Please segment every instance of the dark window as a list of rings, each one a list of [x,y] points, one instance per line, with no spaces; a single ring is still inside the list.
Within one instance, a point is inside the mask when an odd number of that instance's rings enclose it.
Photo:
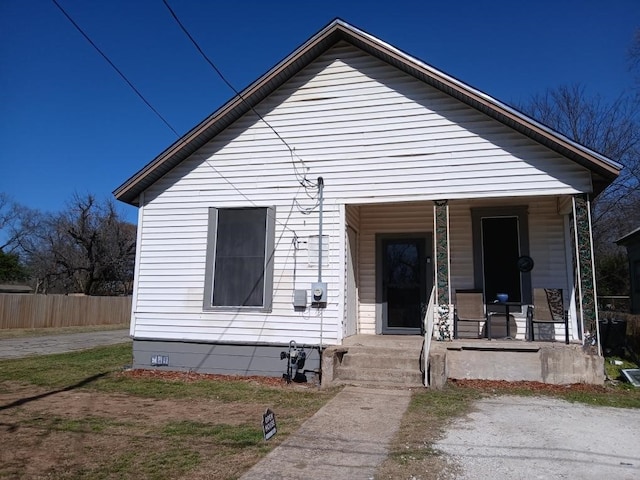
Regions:
[[[518,221],[518,217],[499,217],[495,218],[482,218],[482,244],[484,287],[486,299],[490,301],[496,298],[497,293],[507,293],[511,301],[521,301],[521,281],[517,263],[520,253]]]
[[[252,307],[270,310],[272,293],[274,220],[275,211],[271,208],[237,208],[221,209],[211,208],[209,218],[209,232],[207,256],[207,268],[205,282],[205,308],[244,307]]]
[[[527,207],[519,206],[512,207],[498,207],[476,208],[471,209],[472,221],[474,260],[474,288],[483,291],[487,302],[491,302],[495,297],[497,293],[508,293],[510,301],[514,301],[528,304],[532,302],[531,293],[531,272],[520,272],[517,266],[518,256],[529,255],[528,226],[528,218]]]

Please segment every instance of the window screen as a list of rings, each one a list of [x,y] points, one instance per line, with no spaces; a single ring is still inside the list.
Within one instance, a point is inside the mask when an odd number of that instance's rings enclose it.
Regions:
[[[273,227],[274,221],[269,208],[234,208],[230,209],[211,209],[206,287],[209,293],[210,303],[205,300],[205,307],[270,307],[271,294]]]

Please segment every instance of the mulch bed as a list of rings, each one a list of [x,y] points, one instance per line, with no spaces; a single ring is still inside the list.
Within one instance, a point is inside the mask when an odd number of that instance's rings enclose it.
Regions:
[[[262,385],[272,387],[279,387],[302,386],[315,387],[315,384],[287,384],[283,378],[273,377],[209,374],[179,371],[135,369],[122,372],[122,375],[132,378],[151,379],[156,379],[168,381],[193,382],[200,381],[231,381]],[[605,393],[609,389],[605,386],[582,384],[557,385],[530,381],[518,381],[514,382],[485,380],[459,380],[449,379],[448,382],[458,387],[472,389],[485,392],[506,391],[517,391],[528,390],[533,392],[548,393],[584,392],[591,393]]]
[[[300,386],[315,386],[312,384],[287,384],[284,378],[259,376],[225,375],[215,374],[208,374],[192,372],[178,371],[136,369],[123,372],[120,374],[130,378],[145,379],[155,379],[169,381],[191,382],[204,381],[230,381],[257,384],[273,387],[285,387],[293,385]]]
[[[579,384],[558,385],[529,381],[519,381],[513,382],[485,380],[453,380],[451,379],[447,381],[457,386],[486,392],[503,391],[516,391],[529,390],[533,392],[547,393],[551,394],[556,393],[576,392],[597,393],[604,393],[608,391],[606,386],[586,384],[579,383]]]

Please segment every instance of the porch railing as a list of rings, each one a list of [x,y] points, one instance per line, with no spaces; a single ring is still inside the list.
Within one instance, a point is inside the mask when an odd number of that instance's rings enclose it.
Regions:
[[[431,343],[433,336],[433,331],[435,315],[435,286],[432,290],[423,321],[425,339],[423,345],[423,370],[424,376],[423,381],[425,386],[429,387],[429,356]]]

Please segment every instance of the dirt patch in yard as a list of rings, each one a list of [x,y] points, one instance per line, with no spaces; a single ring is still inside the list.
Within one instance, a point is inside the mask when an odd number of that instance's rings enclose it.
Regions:
[[[0,448],[0,478],[47,479],[118,478],[159,479],[187,477],[191,479],[206,478],[237,478],[281,441],[277,436],[267,443],[262,439],[261,420],[266,407],[274,408],[285,432],[296,428],[315,411],[315,406],[303,408],[293,402],[289,409],[283,401],[275,406],[258,399],[252,401],[245,398],[237,402],[214,398],[151,398],[119,393],[107,393],[88,389],[58,390],[4,381],[0,386],[0,444],[8,448]],[[117,374],[129,378],[153,378],[169,382],[187,383],[201,381],[206,378],[218,381],[233,378],[168,372],[163,373],[136,371]],[[287,385],[280,379],[249,377],[241,380],[285,395],[305,391],[330,398],[312,386]]]
[[[60,392],[49,396],[45,390],[21,388],[21,393],[14,392],[0,396],[0,404],[27,401],[17,408],[11,409],[7,412],[1,411],[0,415],[15,415],[17,411],[33,415],[40,412],[49,416],[58,416],[73,420],[91,417],[111,418],[115,421],[154,425],[159,423],[179,420],[203,422],[223,418],[226,424],[236,425],[246,421],[247,417],[259,415],[264,409],[259,405],[245,405],[241,408],[237,405],[233,408],[214,400],[203,399],[196,402],[188,400],[139,398],[123,394],[109,394],[87,391],[78,391]],[[29,400],[40,395],[45,397]]]

